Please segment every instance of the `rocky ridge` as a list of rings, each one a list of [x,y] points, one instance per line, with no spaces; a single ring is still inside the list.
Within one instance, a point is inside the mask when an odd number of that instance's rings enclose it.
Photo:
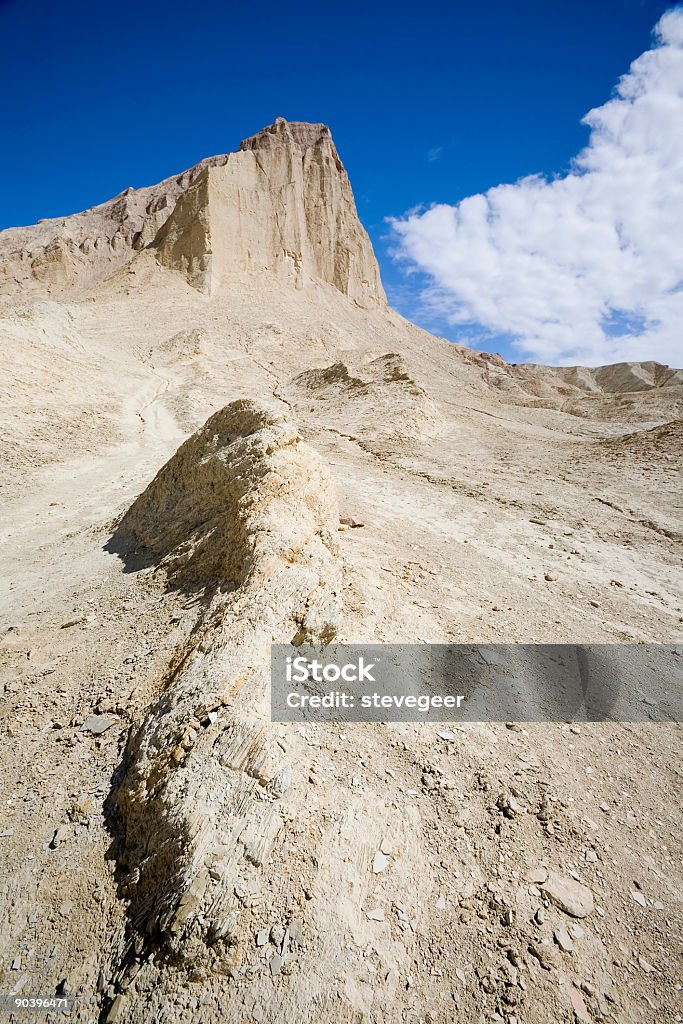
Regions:
[[[335,635],[339,617],[338,514],[332,484],[315,454],[302,444],[292,423],[251,403],[237,401],[214,415],[173,457],[125,516],[111,544],[129,559],[134,550],[120,547],[123,540],[153,554],[175,585],[203,590],[206,604],[191,646],[173,660],[160,687],[162,692],[128,740],[121,780],[112,797],[112,820],[120,823],[124,896],[130,898],[131,949],[138,938],[160,953],[186,965],[194,977],[211,969],[224,973],[241,961],[236,890],[253,885],[283,824],[276,805],[287,790],[291,772],[270,734],[267,675],[271,642],[323,642]]]

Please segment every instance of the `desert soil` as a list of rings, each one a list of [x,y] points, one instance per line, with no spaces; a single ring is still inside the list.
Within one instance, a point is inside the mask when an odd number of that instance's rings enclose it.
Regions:
[[[334,490],[335,568],[341,582],[337,636],[343,641],[515,643],[680,643],[683,614],[680,487],[683,402],[679,378],[657,383],[657,368],[621,367],[571,381],[558,370],[517,367],[429,336],[383,305],[364,305],[320,278],[302,288],[273,274],[234,276],[208,295],[144,251],[128,264],[72,293],[12,294],[2,307],[3,479],[0,664],[2,681],[0,991],[77,997],[71,1020],[249,1022],[507,1022],[680,1022],[681,851],[679,726],[647,721],[628,723],[270,725],[263,727],[292,770],[269,855],[240,876],[233,939],[223,961],[205,965],[149,929],[133,896],[116,795],[130,763],[131,736],[153,718],[173,665],[194,651],[216,607],[216,581],[194,577],[174,585],[163,559],[121,549],[114,541],[121,518],[186,438],[231,401],[252,399],[289,421]]]

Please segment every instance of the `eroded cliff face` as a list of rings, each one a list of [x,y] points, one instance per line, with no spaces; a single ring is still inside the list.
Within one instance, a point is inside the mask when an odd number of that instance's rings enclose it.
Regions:
[[[16,294],[20,288],[44,296],[86,290],[141,258],[153,256],[161,266],[183,275],[194,288],[209,294],[250,276],[273,273],[296,289],[313,288],[318,281],[328,283],[363,307],[384,306],[386,302],[370,240],[359,221],[349,181],[326,125],[279,120],[242,143],[238,152],[208,159],[182,174],[147,189],[128,189],[113,200],[82,214],[4,233],[0,242],[0,294]]]
[[[199,179],[207,166],[228,160],[225,154],[201,161],[194,167],[152,186],[138,189],[129,187],[113,198],[95,207],[66,217],[45,219],[32,226],[12,228],[0,233],[0,298],[21,299],[61,298],[85,292],[128,266],[155,241],[160,230],[171,215],[179,198]]]
[[[231,154],[225,164],[206,167],[197,182],[182,196],[154,245],[161,264],[182,271],[196,288],[210,293],[245,274],[275,273],[301,290],[316,280],[325,281],[363,306],[385,303],[377,264],[366,232],[358,220],[350,184],[326,126],[280,120],[242,143],[239,153]]]

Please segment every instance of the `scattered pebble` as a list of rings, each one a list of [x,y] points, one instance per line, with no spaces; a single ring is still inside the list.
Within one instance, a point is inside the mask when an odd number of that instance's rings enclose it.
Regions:
[[[571,953],[573,950],[573,942],[567,930],[563,925],[554,930],[554,938],[556,943],[563,952]]]
[[[65,825],[60,825],[55,831],[48,847],[53,850],[57,849],[61,842],[63,842],[70,834],[70,828]]]
[[[549,971],[558,965],[552,954],[551,950],[546,946],[541,943],[531,943],[528,947],[528,952],[537,959],[542,968]]]
[[[279,975],[283,964],[283,958],[278,954],[274,954],[270,960],[269,965],[271,976],[275,977]]]
[[[118,720],[117,716],[108,714],[102,715],[91,715],[86,718],[81,727],[81,732],[89,732],[95,735],[101,735],[115,724]]]
[[[594,906],[593,896],[590,890],[584,885],[572,879],[565,878],[555,873],[551,873],[546,881],[541,887],[548,899],[570,916],[577,918],[583,918],[592,913]]]
[[[580,991],[573,985],[569,985],[569,995],[573,1010],[577,1018],[585,1024],[593,1024],[593,1019],[588,1011]]]
[[[372,866],[372,872],[375,874],[383,872],[389,866],[389,858],[380,850],[375,853]]]

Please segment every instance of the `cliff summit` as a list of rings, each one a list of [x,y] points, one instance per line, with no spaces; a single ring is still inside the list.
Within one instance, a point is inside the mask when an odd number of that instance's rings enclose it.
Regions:
[[[153,257],[159,265],[184,276],[191,286],[208,294],[242,278],[272,274],[299,290],[321,282],[331,285],[363,307],[384,306],[386,302],[370,241],[358,217],[349,179],[339,158],[327,126],[279,119],[242,143],[238,151],[206,159],[184,173],[142,190],[129,188],[110,201],[73,216],[44,221],[32,227],[11,229],[0,236],[0,295],[14,296],[20,292],[38,297],[81,294],[135,262]]]

